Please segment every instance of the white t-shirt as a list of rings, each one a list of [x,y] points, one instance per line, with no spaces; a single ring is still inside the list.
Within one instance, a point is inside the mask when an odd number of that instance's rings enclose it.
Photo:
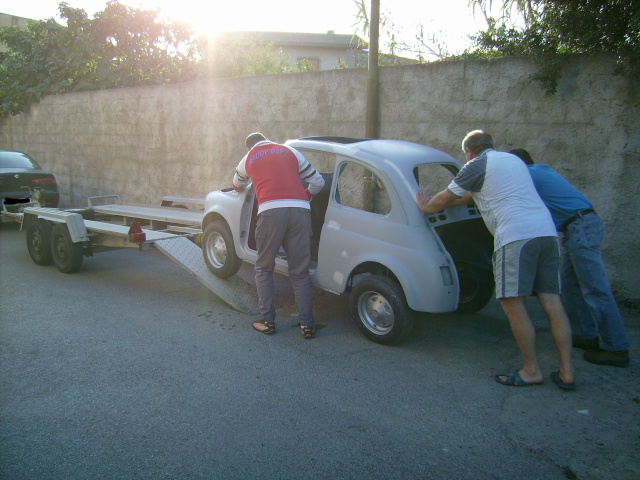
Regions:
[[[549,211],[538,195],[526,165],[517,157],[508,153],[487,149],[463,167],[448,187],[448,191],[456,197],[461,198],[465,193],[470,192],[483,217],[488,229],[494,236],[494,251],[513,241],[546,236],[557,236],[556,229]]]

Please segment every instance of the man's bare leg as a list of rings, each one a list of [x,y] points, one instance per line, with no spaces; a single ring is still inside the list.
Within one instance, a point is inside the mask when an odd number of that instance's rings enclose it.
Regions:
[[[520,350],[523,360],[523,367],[519,372],[520,376],[525,382],[532,383],[538,383],[543,380],[543,376],[535,349],[535,329],[524,303],[524,297],[512,297],[500,299],[501,305],[509,320],[512,331]]]
[[[574,383],[574,379],[571,359],[572,345],[572,336],[570,323],[563,306],[559,295],[546,293],[537,293],[538,299],[549,320],[552,334],[560,359],[560,368],[559,372],[560,380],[566,383],[570,384]]]

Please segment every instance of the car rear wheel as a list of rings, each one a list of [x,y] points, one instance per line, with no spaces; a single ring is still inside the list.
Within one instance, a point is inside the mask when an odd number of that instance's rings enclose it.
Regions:
[[[459,280],[459,299],[457,311],[461,313],[473,313],[477,312],[486,306],[493,296],[494,288],[494,284],[479,282],[471,276],[465,267],[457,264]]]
[[[26,232],[26,241],[29,254],[33,262],[38,265],[44,266],[52,264],[52,257],[50,243],[52,227],[48,221],[41,218],[37,218],[29,222]],[[31,215],[27,215],[24,217],[31,217]]]
[[[365,336],[376,343],[387,344],[400,343],[411,331],[413,323],[412,312],[407,303],[403,290],[397,282],[389,278],[377,275],[372,275],[361,280],[355,284],[350,296],[350,302],[351,312],[355,319],[359,328]]]
[[[53,261],[59,270],[64,273],[73,273],[78,271],[82,265],[83,257],[83,247],[82,243],[73,243],[66,224],[59,224],[53,227],[51,235],[51,252]]]
[[[227,278],[235,274],[241,267],[242,261],[236,254],[234,244],[233,237],[227,223],[221,220],[216,220],[205,227],[202,247],[204,259],[210,271],[219,278]]]

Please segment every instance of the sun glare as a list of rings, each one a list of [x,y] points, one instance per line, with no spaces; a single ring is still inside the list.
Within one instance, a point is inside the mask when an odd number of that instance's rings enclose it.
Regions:
[[[256,28],[260,23],[260,10],[265,8],[265,3],[254,0],[237,0],[233,2],[216,0],[206,3],[199,0],[130,0],[129,4],[135,8],[159,9],[161,18],[178,20],[188,23],[197,33],[212,36],[222,31],[229,30],[264,30],[270,28]]]

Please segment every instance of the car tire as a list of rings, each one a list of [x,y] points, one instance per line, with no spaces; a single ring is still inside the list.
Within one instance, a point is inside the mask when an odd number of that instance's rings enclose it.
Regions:
[[[371,275],[361,280],[354,285],[350,297],[350,304],[351,312],[361,332],[368,338],[377,343],[388,345],[398,343],[405,339],[411,331],[413,323],[413,313],[407,303],[403,290],[397,282],[387,277],[376,275]]]
[[[52,227],[48,221],[41,218],[34,218],[29,221],[29,225],[26,231],[26,240],[28,252],[33,262],[38,265],[45,266],[52,264],[52,256],[50,244]],[[31,215],[24,216],[31,218]]]
[[[479,311],[487,305],[493,296],[494,290],[494,284],[478,282],[467,273],[463,266],[458,266],[459,288],[459,299],[457,312],[464,313],[475,313]]]
[[[205,262],[210,271],[216,276],[220,278],[227,278],[237,273],[242,264],[242,260],[238,257],[236,253],[232,234],[227,224],[221,220],[216,220],[205,227],[203,238],[202,249]]]
[[[64,273],[73,273],[78,271],[82,265],[83,257],[83,243],[74,243],[72,240],[66,224],[58,224],[53,227],[51,234],[51,253],[54,263],[59,270]]]

